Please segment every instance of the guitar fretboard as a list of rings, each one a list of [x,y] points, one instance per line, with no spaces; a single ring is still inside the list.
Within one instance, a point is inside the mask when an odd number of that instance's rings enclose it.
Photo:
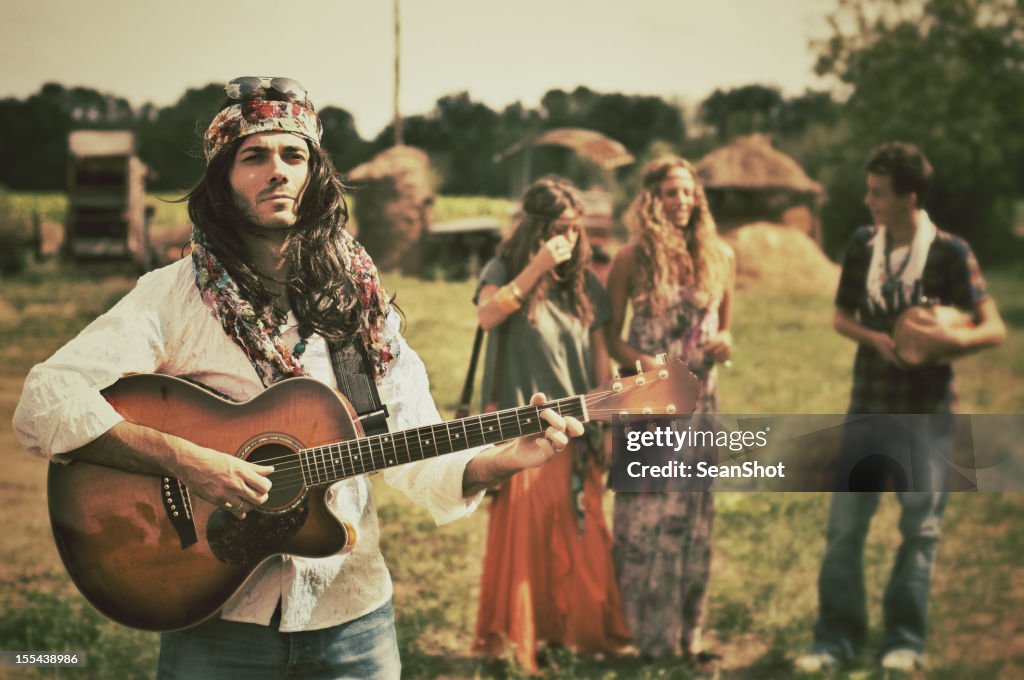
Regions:
[[[561,415],[574,417],[582,422],[587,420],[585,396],[579,395],[536,406],[527,406],[474,416],[427,426],[304,449],[298,452],[304,482],[309,486],[328,484],[347,478],[475,447],[542,433],[548,424],[538,416],[541,411],[550,408]]]

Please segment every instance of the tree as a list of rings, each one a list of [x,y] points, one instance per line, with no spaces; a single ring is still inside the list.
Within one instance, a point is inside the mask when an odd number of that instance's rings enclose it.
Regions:
[[[84,87],[67,88],[57,83],[47,83],[25,100],[6,99],[0,102],[0,183],[16,189],[63,189],[67,180],[67,137],[70,130],[88,128],[95,129],[132,128],[135,122],[132,107],[125,99]]]
[[[414,116],[403,120],[405,143],[426,150],[440,169],[444,178],[440,191],[457,194],[502,194],[506,183],[502,170],[493,163],[493,155],[498,149],[501,120],[498,114],[481,102],[473,101],[467,91],[439,97],[433,110],[428,116]],[[391,145],[392,126],[388,126],[373,142],[373,148],[378,151]]]
[[[877,0],[842,0],[830,20],[832,35],[819,45],[818,74],[834,74],[850,91],[840,115],[846,127],[844,162],[863,162],[871,146],[895,138],[918,145],[935,166],[935,182],[926,207],[937,224],[967,237],[978,251],[988,254],[1003,252],[1009,239],[1014,199],[1024,191],[1024,131],[1019,122],[1024,106],[1024,17],[1019,0],[922,0],[894,3]],[[830,185],[824,220],[844,234],[866,219],[866,213],[837,212],[836,205],[854,205],[847,194],[863,192],[862,182],[854,186]]]
[[[804,94],[782,101],[775,118],[775,127],[773,131],[777,132],[780,136],[789,138],[803,135],[810,127],[818,125],[830,127],[837,123],[839,116],[839,105],[828,91],[817,91],[807,90]]]
[[[201,176],[205,164],[202,151],[202,136],[206,126],[214,116],[225,96],[223,84],[211,83],[203,87],[188,89],[174,105],[160,109],[155,115],[140,121],[138,125],[140,156],[150,167],[151,173],[147,183],[150,188],[181,190],[188,188]]]
[[[320,117],[324,132],[322,142],[323,148],[329,153],[336,168],[343,173],[369,158],[371,153],[370,145],[360,137],[356,128],[353,116],[346,110],[336,107],[328,106],[318,112]]]
[[[775,130],[783,105],[783,99],[779,88],[753,84],[725,91],[717,89],[701,104],[698,115],[701,122],[715,128],[720,144],[727,143],[731,138],[756,132],[771,132]]]

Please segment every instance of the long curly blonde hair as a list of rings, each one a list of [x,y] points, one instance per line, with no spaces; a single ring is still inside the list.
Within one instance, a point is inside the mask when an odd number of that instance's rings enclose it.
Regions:
[[[695,168],[690,162],[676,155],[652,160],[643,168],[641,192],[630,206],[626,220],[638,250],[634,275],[635,289],[646,292],[647,303],[654,314],[663,313],[676,288],[684,284],[694,284],[698,291],[698,301],[703,305],[709,305],[723,295],[729,274],[727,257]],[[695,203],[685,229],[678,229],[666,215],[659,188],[672,171],[679,168],[688,171],[695,182]]]
[[[576,211],[581,221],[584,209],[582,199],[576,187],[569,181],[559,177],[548,176],[534,182],[524,193],[518,222],[509,238],[498,247],[497,256],[502,260],[512,277],[524,269],[544,242],[553,237],[552,226],[565,210],[571,208]],[[540,279],[527,296],[526,309],[527,318],[534,324],[536,307],[547,299],[553,288],[563,290],[565,307],[574,313],[586,327],[593,321],[593,308],[586,289],[586,273],[592,254],[585,229],[581,229],[571,258]]]

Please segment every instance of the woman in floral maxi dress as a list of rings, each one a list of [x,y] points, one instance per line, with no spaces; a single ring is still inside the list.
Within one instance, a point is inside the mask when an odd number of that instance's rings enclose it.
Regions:
[[[606,334],[610,354],[622,367],[631,368],[639,361],[644,371],[654,367],[654,357],[660,353],[684,360],[703,386],[696,413],[713,413],[716,409],[716,362],[724,362],[731,356],[732,342],[729,325],[735,266],[732,250],[721,241],[693,166],[682,158],[670,157],[653,161],[644,168],[642,192],[633,203],[628,214],[633,240],[616,254],[607,284],[612,313]],[[653,492],[616,494],[614,509],[614,560],[627,618],[638,653],[647,658],[681,656],[688,660],[701,660],[709,655],[701,650],[701,636],[711,559],[711,537],[714,509],[711,492]],[[621,338],[627,304],[634,308],[627,341]]]

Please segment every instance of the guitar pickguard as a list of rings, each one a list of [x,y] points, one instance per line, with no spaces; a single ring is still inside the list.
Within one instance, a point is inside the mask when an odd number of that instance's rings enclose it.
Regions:
[[[302,528],[308,516],[308,503],[304,502],[285,513],[269,514],[251,510],[244,519],[239,520],[233,513],[218,509],[210,515],[207,525],[207,541],[214,556],[223,563],[231,565],[254,564],[274,552],[281,552],[280,548]]]

